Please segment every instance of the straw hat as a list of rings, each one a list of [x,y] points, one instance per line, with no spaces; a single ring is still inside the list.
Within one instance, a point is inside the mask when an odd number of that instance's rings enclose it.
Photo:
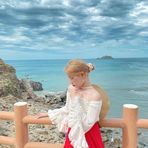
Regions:
[[[104,90],[100,87],[98,85],[92,84],[93,87],[98,91],[101,96],[102,100],[102,104],[101,111],[99,117],[99,124],[101,120],[105,118],[109,110],[109,100],[108,96]]]

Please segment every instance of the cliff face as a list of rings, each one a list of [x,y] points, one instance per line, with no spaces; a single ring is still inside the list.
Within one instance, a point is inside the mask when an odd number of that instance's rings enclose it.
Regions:
[[[20,83],[16,76],[16,72],[15,68],[7,64],[6,65],[2,59],[0,59],[0,96],[6,96],[10,94],[11,94],[16,97],[20,97],[21,96]]]
[[[6,64],[5,63],[1,58],[0,61],[0,97],[2,97],[6,96],[11,95],[20,99],[26,98],[29,99],[33,99],[37,98],[37,97],[33,91],[38,91],[43,90],[42,85],[40,82],[36,82],[25,79],[23,79],[19,80],[16,75],[16,71],[14,67],[10,65]]]
[[[12,66],[11,66],[7,64],[6,65],[2,59],[0,59],[0,74],[9,73],[16,73],[15,67],[14,69]]]

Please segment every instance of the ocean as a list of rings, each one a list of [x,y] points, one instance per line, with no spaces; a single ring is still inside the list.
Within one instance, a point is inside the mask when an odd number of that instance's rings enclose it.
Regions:
[[[122,117],[122,112],[123,104],[134,104],[139,106],[139,118],[148,118],[148,62],[148,58],[115,58],[117,59],[106,60],[88,59],[84,59],[88,62],[90,62],[95,65],[95,71],[90,73],[90,78],[91,82],[100,86],[106,91],[109,97],[110,101],[110,110],[107,117],[119,118],[117,117]],[[19,79],[24,78],[28,78],[32,80],[41,82],[44,89],[42,93],[61,91],[65,91],[69,83],[65,73],[64,72],[64,68],[68,60],[66,59],[62,60],[60,59],[58,60],[6,60],[5,62],[15,67],[17,76]]]

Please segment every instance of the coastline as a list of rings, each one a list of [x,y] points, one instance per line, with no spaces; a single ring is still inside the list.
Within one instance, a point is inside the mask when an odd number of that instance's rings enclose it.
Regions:
[[[49,108],[50,109],[54,109],[59,108],[65,105],[66,95],[66,89],[62,91],[54,91],[50,92],[46,90],[43,90],[42,85],[42,83],[33,81],[29,79],[18,79],[16,75],[16,71],[15,68],[10,65],[4,63],[4,61],[0,59],[0,110],[3,111],[13,111],[13,107],[14,103],[21,101],[29,103],[28,104],[28,114],[31,115],[35,115],[40,112],[47,112]],[[56,125],[49,126],[47,125],[29,125],[30,139],[32,141],[34,141],[52,143],[64,143],[65,138],[65,134],[58,131]],[[112,147],[116,148],[116,147],[120,148],[121,146],[121,131],[117,129],[107,128],[101,128],[101,131],[104,143],[105,143],[105,147]],[[13,136],[14,138],[15,131],[15,127],[13,122],[7,121],[1,121],[0,124],[0,135],[9,136]],[[144,138],[140,138],[142,139],[139,142],[139,147],[141,148],[145,147]],[[139,137],[141,137],[143,133],[139,132],[138,133]]]
[[[13,104],[17,102],[18,101],[23,101],[27,102],[28,106],[28,114],[33,115],[35,115],[40,112],[47,112],[48,109],[52,109],[59,108],[65,105],[65,101],[61,101],[60,96],[64,94],[65,92],[63,91],[62,93],[56,92],[58,93],[50,94],[45,94],[49,97],[43,98],[42,99],[44,100],[40,100],[36,101],[32,99],[27,100],[18,100],[17,98],[10,96],[4,97],[0,97],[0,107],[2,111],[13,111]],[[55,124],[51,126],[49,125],[29,125],[29,131],[30,141],[40,142],[51,143],[64,143],[65,137],[65,133],[63,133],[59,132]],[[112,141],[111,143],[111,138],[110,136],[113,131],[109,128],[103,129],[105,128],[101,128],[102,137],[105,145],[107,146],[105,147],[109,147],[109,145],[114,145],[114,147],[121,147],[121,142],[120,138],[116,138],[115,136],[114,142]],[[7,121],[9,122],[1,121],[0,124],[1,129],[0,132],[1,135],[10,136],[14,136],[15,132],[14,122]],[[116,129],[115,131],[114,129],[114,133],[119,134],[119,133]],[[9,105],[8,103],[9,101]]]
[[[147,106],[145,105],[147,101],[148,94],[146,90],[148,89],[148,74],[147,76],[148,68],[147,70],[148,64],[148,58],[116,58],[112,60],[104,60],[88,59],[85,60],[94,64],[96,68],[94,72],[90,76],[90,78],[93,83],[98,85],[105,89],[109,96],[111,102],[115,102],[116,103],[111,103],[111,107],[109,113],[109,117],[122,117],[122,107],[124,103],[130,103],[135,104],[139,106],[140,110],[139,114],[140,118],[148,118],[147,113]],[[46,59],[48,60],[36,60],[6,61],[15,67],[17,76],[20,79],[24,78],[32,80],[42,82],[44,90],[51,91],[56,91],[63,90],[67,89],[68,81],[63,70],[63,69],[67,61],[66,59],[56,60]]]

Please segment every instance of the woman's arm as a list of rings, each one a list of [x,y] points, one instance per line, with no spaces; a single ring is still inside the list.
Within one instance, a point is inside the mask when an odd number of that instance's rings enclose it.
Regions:
[[[51,110],[49,108],[48,112],[40,113],[39,112],[36,116],[37,120],[39,118],[49,117],[49,112],[51,112],[60,111],[58,112],[63,111],[67,112],[68,110],[68,91],[67,89],[66,98],[66,102],[65,106],[60,108]]]

